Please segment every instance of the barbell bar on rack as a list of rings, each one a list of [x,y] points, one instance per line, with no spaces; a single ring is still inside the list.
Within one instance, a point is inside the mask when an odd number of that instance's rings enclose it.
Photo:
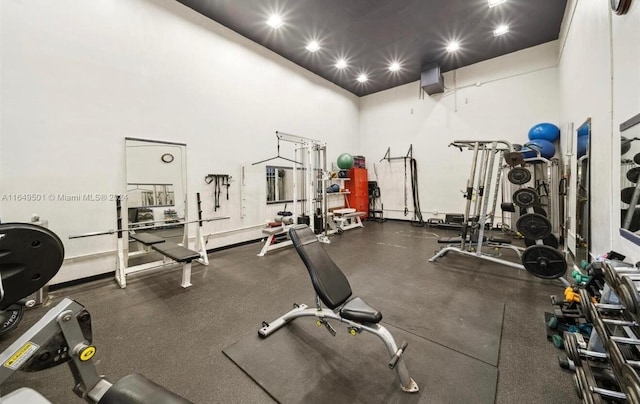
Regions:
[[[176,222],[154,225],[143,226],[127,229],[122,229],[103,231],[92,232],[69,236],[68,238],[71,239],[90,237],[115,234],[115,233],[127,231],[136,231],[140,230],[161,228],[168,227],[172,227],[181,225],[185,225],[195,223],[200,223],[216,221],[229,219],[231,217],[225,216],[227,217],[220,217],[188,221],[180,222]]]

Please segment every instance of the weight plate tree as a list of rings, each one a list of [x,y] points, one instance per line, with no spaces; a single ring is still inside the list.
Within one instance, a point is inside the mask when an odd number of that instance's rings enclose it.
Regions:
[[[522,262],[525,269],[537,277],[545,279],[554,279],[562,277],[565,273],[567,268],[567,264],[563,254],[557,249],[544,245],[536,245],[530,247],[525,250],[522,256]]]

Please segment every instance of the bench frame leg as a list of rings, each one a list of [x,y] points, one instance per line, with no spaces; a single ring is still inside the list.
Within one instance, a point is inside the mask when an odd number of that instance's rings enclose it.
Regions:
[[[391,358],[397,353],[398,347],[391,333],[384,327],[379,324],[358,323],[347,319],[342,318],[339,314],[329,309],[325,310],[321,308],[309,308],[307,305],[301,304],[269,324],[259,329],[258,332],[259,336],[266,338],[288,323],[300,317],[314,317],[323,322],[330,319],[347,324],[350,330],[356,330],[355,335],[362,331],[366,331],[375,335],[382,340]],[[411,393],[419,392],[419,388],[417,384],[409,375],[408,370],[402,356],[401,356],[396,364],[395,369],[400,382],[400,386],[403,391]]]
[[[275,244],[272,244],[274,240],[276,235],[272,234],[268,236],[268,237],[260,252],[256,255],[261,257],[267,254],[268,253],[266,252],[293,245],[291,240],[287,240],[281,241]]]
[[[191,286],[192,286],[191,279],[191,269],[192,263],[191,261],[189,262],[185,262],[183,265],[183,269],[181,285],[183,288],[187,288]]]

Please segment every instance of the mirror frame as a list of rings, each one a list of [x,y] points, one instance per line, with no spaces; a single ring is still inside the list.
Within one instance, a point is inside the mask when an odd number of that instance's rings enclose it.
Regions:
[[[624,132],[640,124],[640,113],[637,114],[619,125],[620,137],[624,136]],[[630,230],[624,229],[620,224],[619,230],[619,234],[624,238],[640,246],[640,235],[632,232]],[[617,193],[619,194],[622,190],[621,184],[619,184]],[[620,218],[620,223],[622,223],[623,217]]]

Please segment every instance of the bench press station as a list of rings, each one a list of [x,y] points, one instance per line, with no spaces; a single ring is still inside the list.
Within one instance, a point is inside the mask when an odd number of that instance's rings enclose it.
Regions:
[[[314,288],[316,292],[316,308],[309,308],[305,304],[298,305],[294,304],[294,309],[270,323],[263,322],[263,327],[258,330],[259,336],[265,338],[295,319],[299,317],[315,317],[317,325],[324,325],[331,334],[335,336],[336,331],[328,321],[330,319],[347,324],[349,333],[354,336],[365,330],[375,335],[382,340],[390,356],[389,368],[396,370],[400,383],[401,389],[406,392],[413,393],[420,391],[417,383],[410,377],[402,356],[407,347],[406,341],[398,348],[392,334],[384,327],[379,324],[382,318],[382,314],[358,297],[353,297],[350,285],[345,275],[324,250],[313,231],[306,225],[294,225],[289,230],[289,235],[296,250],[307,268]],[[322,302],[327,306],[329,310],[322,309]]]

